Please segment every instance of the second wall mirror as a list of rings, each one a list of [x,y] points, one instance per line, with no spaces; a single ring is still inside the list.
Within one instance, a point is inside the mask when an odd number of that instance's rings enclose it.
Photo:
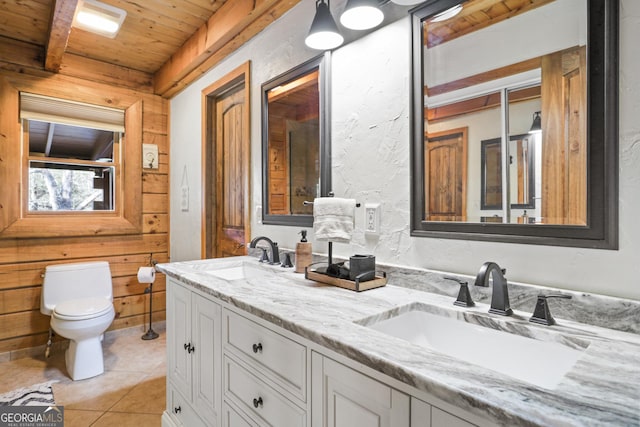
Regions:
[[[312,202],[316,197],[326,196],[331,186],[329,109],[328,90],[328,75],[330,52],[303,64],[267,82],[262,85],[263,113],[262,119],[263,223],[268,224],[300,226],[313,226],[313,208],[304,201]]]
[[[617,186],[618,0],[465,0],[430,0],[413,11],[413,82],[414,86],[412,160],[412,235],[434,237],[613,249],[617,247]]]

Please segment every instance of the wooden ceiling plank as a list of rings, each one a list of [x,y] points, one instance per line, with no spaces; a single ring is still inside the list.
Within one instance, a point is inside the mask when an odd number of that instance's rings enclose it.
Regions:
[[[205,61],[249,26],[252,22],[256,21],[273,6],[281,2],[281,0],[236,0],[227,2],[175,53],[171,57],[155,74],[155,93],[164,94]],[[289,0],[291,7],[300,0]]]
[[[59,72],[62,62],[62,58],[66,50],[76,9],[78,4],[78,0],[55,0],[49,28],[49,34],[46,47],[45,61],[44,68],[49,71],[55,72]]]
[[[226,20],[231,19],[230,8],[231,1],[227,2],[209,21],[206,27],[215,29],[206,37],[197,33],[159,69],[154,78],[155,93],[164,97],[169,98],[175,95],[245,43],[302,0],[257,0],[253,1],[241,0],[245,7],[239,12],[235,11],[239,8],[240,1],[234,1],[235,24]],[[253,10],[247,13],[247,3],[255,3]]]

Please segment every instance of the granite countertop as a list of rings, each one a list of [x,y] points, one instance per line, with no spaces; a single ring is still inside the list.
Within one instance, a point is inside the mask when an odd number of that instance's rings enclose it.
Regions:
[[[288,269],[258,263],[256,257],[241,257],[160,264],[156,266],[158,270],[197,289],[396,379],[470,412],[502,425],[587,426],[640,426],[640,335],[562,320],[560,313],[553,313],[558,324],[550,327],[528,323],[529,314],[515,310],[513,317],[505,317],[488,314],[486,303],[470,308],[454,307],[450,297],[392,285],[359,293],[310,281]],[[555,388],[551,389],[536,386],[480,366],[458,360],[432,350],[363,326],[415,306],[439,314],[534,338],[557,342],[584,351],[581,357]],[[243,265],[252,267],[244,279],[222,278],[212,275],[211,271]]]

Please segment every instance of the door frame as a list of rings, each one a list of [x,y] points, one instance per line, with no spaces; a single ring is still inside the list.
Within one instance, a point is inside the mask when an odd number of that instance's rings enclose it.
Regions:
[[[202,173],[202,208],[201,219],[202,223],[201,240],[201,259],[212,257],[216,250],[214,244],[217,240],[216,233],[216,211],[214,204],[216,197],[216,138],[215,117],[216,100],[230,91],[239,87],[244,91],[246,107],[243,112],[243,133],[246,137],[243,142],[245,151],[247,155],[243,167],[247,172],[243,178],[244,204],[244,228],[245,236],[250,236],[250,173],[251,142],[250,127],[250,61],[247,61],[212,84],[202,90],[202,121],[202,141],[201,145]]]

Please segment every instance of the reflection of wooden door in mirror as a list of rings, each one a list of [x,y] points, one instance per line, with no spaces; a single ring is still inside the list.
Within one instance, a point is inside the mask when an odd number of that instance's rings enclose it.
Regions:
[[[586,134],[586,59],[585,48],[581,47],[547,55],[542,58],[542,168],[542,214],[544,223],[556,224],[587,225],[587,156],[588,148]],[[554,185],[546,185],[545,183],[557,183]]]
[[[304,200],[313,200],[316,196],[316,185],[318,181],[319,171],[316,165],[319,155],[319,70],[314,70],[295,79],[268,91],[268,148],[269,152],[268,177],[268,213],[277,215],[312,214],[312,208],[303,204]]]
[[[425,140],[424,161],[426,171],[425,175],[426,207],[427,216],[426,220],[435,221],[466,221],[466,189],[467,167],[467,128],[461,128],[426,135]]]
[[[244,115],[245,99],[243,90],[239,88],[234,91],[219,98],[216,103],[216,211],[216,237],[217,241],[215,255],[217,257],[245,255],[246,251],[245,243],[249,237],[245,235],[244,212],[244,192],[248,191],[243,187],[243,175],[249,172],[243,169],[249,154],[245,148],[243,119]]]

